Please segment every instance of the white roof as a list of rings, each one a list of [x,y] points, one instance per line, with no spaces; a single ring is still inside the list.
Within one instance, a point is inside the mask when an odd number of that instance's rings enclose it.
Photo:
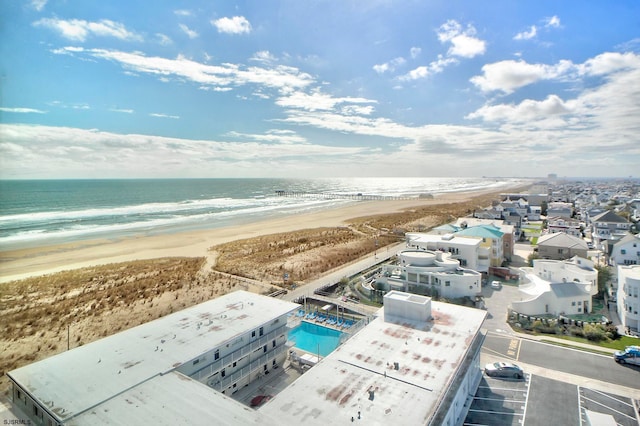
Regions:
[[[435,321],[418,323],[404,319],[398,322],[385,322],[382,313],[359,332],[261,408],[260,412],[275,418],[287,419],[288,423],[302,424],[306,426],[350,423],[351,417],[358,418],[358,411],[365,424],[424,424],[431,420],[464,358],[486,315],[486,311],[438,302],[432,302],[432,315]]]
[[[276,425],[278,422],[206,386],[179,373],[175,372],[162,376],[158,376],[123,393],[96,407],[89,409],[73,420],[72,424],[85,425],[113,424],[154,425],[174,425],[178,424],[201,425]]]
[[[481,240],[480,238],[466,238],[453,236],[453,237],[445,239],[443,235],[431,234],[425,234],[414,233],[408,234],[410,242],[418,242],[422,243],[439,242],[450,244],[464,245],[473,246],[479,245]]]
[[[158,375],[167,373],[232,339],[273,319],[297,309],[300,305],[243,291],[238,291],[150,322],[12,371],[7,374],[29,393],[40,401],[61,420],[70,418]]]

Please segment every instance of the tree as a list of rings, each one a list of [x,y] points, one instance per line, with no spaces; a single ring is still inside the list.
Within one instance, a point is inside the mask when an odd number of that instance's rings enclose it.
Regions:
[[[533,265],[533,261],[540,258],[539,254],[537,252],[533,252],[529,254],[527,258],[528,264],[531,268]]]
[[[598,272],[597,276],[598,282],[598,290],[599,296],[602,296],[607,287],[607,284],[610,282],[612,275],[610,268],[608,266],[604,266],[596,265],[595,268]]]

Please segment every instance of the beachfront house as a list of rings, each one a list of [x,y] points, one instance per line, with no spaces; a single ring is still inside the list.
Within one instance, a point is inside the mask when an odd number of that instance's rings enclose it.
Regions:
[[[386,291],[394,290],[429,296],[438,296],[450,299],[464,297],[475,298],[481,291],[482,275],[478,272],[470,269],[462,268],[459,261],[453,258],[452,254],[441,251],[419,250],[404,250],[398,254],[399,263],[383,265],[380,277],[375,281],[376,288]]]
[[[453,234],[446,234],[442,235],[419,233],[406,233],[407,249],[426,250],[434,252],[439,251],[451,254],[452,259],[458,260],[461,267],[478,271],[482,268],[488,269],[488,265],[481,266],[479,262],[480,244],[480,239],[474,239],[458,237]]]
[[[455,233],[456,237],[479,240],[480,242],[478,256],[478,271],[483,272],[487,272],[489,267],[500,267],[505,260],[504,253],[504,237],[505,233],[496,224],[480,224],[482,225],[469,226]]]
[[[590,313],[592,309],[592,297],[597,294],[598,289],[597,280],[597,273],[592,262],[584,258],[576,257],[565,261],[538,259],[533,261],[533,267],[520,267],[520,282],[519,289],[523,300],[511,302],[511,309],[518,313],[526,315],[573,315]]]

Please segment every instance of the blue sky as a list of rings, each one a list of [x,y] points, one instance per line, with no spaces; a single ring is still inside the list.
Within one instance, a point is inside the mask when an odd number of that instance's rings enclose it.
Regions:
[[[0,65],[2,73],[0,107],[0,178],[67,178],[413,176],[500,176],[533,177],[556,173],[560,176],[637,176],[640,169],[640,2],[634,0],[606,1],[297,1],[155,1],[11,0],[0,3]]]

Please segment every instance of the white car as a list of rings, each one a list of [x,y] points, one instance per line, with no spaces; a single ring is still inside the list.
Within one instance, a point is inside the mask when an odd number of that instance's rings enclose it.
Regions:
[[[492,289],[501,289],[502,284],[501,283],[500,281],[492,281],[491,286]]]

